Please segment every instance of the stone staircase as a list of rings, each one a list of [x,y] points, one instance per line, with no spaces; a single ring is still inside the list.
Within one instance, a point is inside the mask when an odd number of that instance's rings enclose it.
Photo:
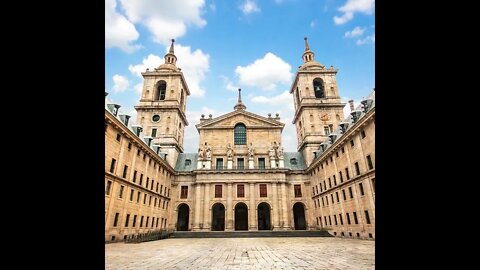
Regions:
[[[333,237],[328,231],[320,230],[299,230],[295,231],[193,231],[176,231],[171,234],[169,238],[246,238],[269,237]]]

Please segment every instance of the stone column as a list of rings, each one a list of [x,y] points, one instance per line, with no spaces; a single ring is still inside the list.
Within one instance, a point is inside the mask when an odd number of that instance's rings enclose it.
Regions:
[[[254,169],[254,161],[253,157],[249,157],[248,163],[249,169]]]
[[[203,229],[208,231],[211,229],[210,224],[211,219],[210,210],[210,184],[206,183],[208,184],[205,184],[204,202],[203,221]]]
[[[281,183],[281,210],[280,210],[282,214],[281,216],[281,220],[280,222],[282,229],[291,229],[291,228],[289,220],[289,215],[288,211],[289,211],[287,204],[287,199],[288,195],[286,189],[286,183]]]
[[[250,199],[249,204],[249,230],[258,230],[257,225],[256,215],[255,198],[256,196],[255,191],[255,187],[254,183],[250,183],[249,198]]]
[[[272,214],[274,230],[278,230],[280,226],[279,210],[278,191],[277,183],[273,181],[272,185],[272,189],[273,205],[273,209]]]
[[[199,225],[200,221],[201,207],[201,187],[200,183],[196,183],[196,188],[195,202],[194,217],[193,230],[198,230],[200,229]]]
[[[231,157],[228,157],[227,160],[227,169],[233,169],[233,161]]]
[[[233,229],[233,215],[232,217],[233,211],[233,203],[232,199],[233,199],[232,187],[232,183],[228,183],[227,186],[227,196],[226,213],[226,225],[225,230],[228,231],[232,231]]]

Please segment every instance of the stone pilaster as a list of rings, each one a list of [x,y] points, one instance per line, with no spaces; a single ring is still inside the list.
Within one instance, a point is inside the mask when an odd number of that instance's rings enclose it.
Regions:
[[[255,213],[256,213],[255,200],[255,185],[254,183],[250,183],[249,197],[249,230],[257,230],[257,221]]]
[[[227,186],[227,196],[226,215],[226,225],[225,230],[228,231],[232,231],[233,229],[233,200],[232,202],[233,196],[232,187],[232,183],[228,183]]]

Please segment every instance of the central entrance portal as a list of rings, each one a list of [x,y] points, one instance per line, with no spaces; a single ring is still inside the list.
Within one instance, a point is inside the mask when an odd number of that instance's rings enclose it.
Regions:
[[[298,202],[294,204],[293,208],[294,218],[294,222],[295,230],[306,230],[305,210],[303,204],[299,202]]]
[[[264,202],[258,205],[258,230],[271,230],[270,211],[270,205]]]
[[[177,231],[188,231],[189,219],[189,206],[186,204],[181,204],[178,208],[177,228]]]
[[[235,207],[235,230],[248,230],[248,209],[245,203],[238,203]]]
[[[212,231],[224,231],[225,229],[225,209],[224,205],[220,203],[217,203],[213,205],[212,210]]]

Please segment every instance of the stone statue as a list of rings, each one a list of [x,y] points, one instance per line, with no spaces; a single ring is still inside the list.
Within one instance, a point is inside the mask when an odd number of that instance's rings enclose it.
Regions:
[[[280,142],[276,151],[277,157],[279,159],[283,159],[283,146],[282,148],[281,144]]]
[[[227,157],[231,158],[232,156],[233,158],[234,152],[234,151],[230,143],[227,148]]]
[[[275,147],[272,143],[271,149],[270,147],[269,152],[269,156],[271,160],[274,159],[275,159],[276,152]]]
[[[198,158],[200,159],[204,159],[205,157],[205,152],[203,148],[201,146],[198,150]]]
[[[206,144],[208,143],[205,143],[206,147],[205,154],[206,152],[206,158],[207,160],[211,160],[211,147]]]
[[[249,157],[253,157],[254,155],[255,150],[251,142],[250,145],[248,147],[248,155]]]

